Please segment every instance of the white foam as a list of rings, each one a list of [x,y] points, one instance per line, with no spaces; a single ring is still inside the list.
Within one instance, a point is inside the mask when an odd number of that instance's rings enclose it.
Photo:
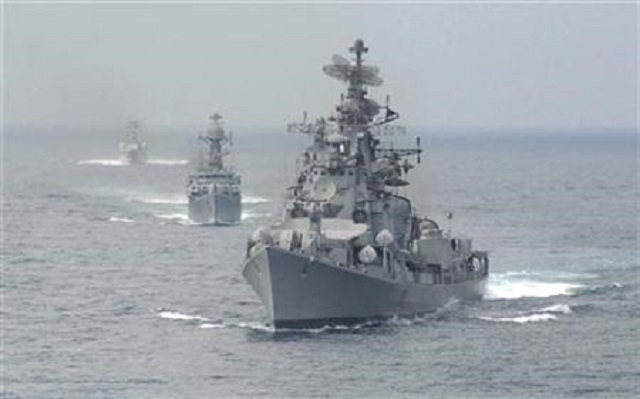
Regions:
[[[206,329],[214,329],[225,328],[226,326],[222,323],[204,323],[200,325],[199,324],[199,328]]]
[[[128,164],[124,160],[120,159],[93,159],[89,160],[81,160],[76,163],[78,165],[90,165],[113,166],[127,166]],[[184,165],[188,164],[188,160],[177,159],[149,159],[146,163],[150,165],[163,165],[167,166],[180,165]]]
[[[514,277],[529,276],[533,274],[528,271],[508,271],[504,273],[503,272],[503,276],[510,277]]]
[[[478,317],[479,319],[497,322],[510,322],[523,324],[526,323],[548,321],[557,320],[560,313],[565,315],[573,313],[572,309],[569,305],[563,304],[556,304],[530,312],[521,312],[520,315],[512,317]]]
[[[91,165],[112,166],[123,166],[126,164],[122,161],[124,160],[116,159],[95,159],[91,160],[82,160],[77,162],[76,164],[79,165]]]
[[[159,317],[167,319],[178,320],[187,320],[206,321],[207,319],[199,315],[192,315],[184,314],[176,312],[168,311],[160,311],[158,314]]]
[[[188,221],[189,219],[187,214],[181,213],[173,213],[171,214],[155,214],[154,216],[158,217],[159,218],[171,220],[175,220]]]
[[[263,217],[269,217],[272,215],[269,213],[256,213],[247,211],[242,213],[241,218],[243,220],[258,218]]]
[[[201,226],[206,224],[195,222],[190,219],[187,214],[179,213],[175,213],[171,214],[154,214],[155,217],[162,219],[168,220],[172,223],[174,223],[185,226]],[[161,222],[161,224],[168,223],[166,222]]]
[[[529,297],[534,298],[540,298],[564,295],[574,295],[576,289],[583,286],[579,284],[575,284],[559,282],[546,282],[520,278],[514,279],[507,274],[492,275],[489,280],[486,297],[488,299],[513,299]]]
[[[418,317],[405,317],[393,316],[393,317],[389,319],[384,321],[386,325],[397,326],[410,326],[416,323],[417,322],[423,321],[423,319]],[[365,324],[361,326],[366,326],[366,324]]]
[[[131,219],[124,217],[119,217],[113,216],[109,218],[108,221],[113,222],[129,223],[133,223],[135,221]]]
[[[268,332],[273,332],[276,330],[271,326],[269,326],[263,323],[257,322],[239,322],[233,326],[254,330]]]
[[[565,304],[557,304],[551,306],[540,309],[539,312],[548,313],[569,314],[573,313],[573,312],[570,306]]]
[[[203,318],[198,320],[203,322],[197,327],[203,329],[212,329],[235,328],[240,328],[272,333],[276,331],[274,328],[263,323],[257,322],[226,322],[222,321],[218,322],[204,322],[208,319]]]
[[[129,200],[148,204],[161,205],[185,205],[189,203],[186,195],[180,194],[175,194],[173,195],[162,196],[154,195],[142,195],[129,198]],[[266,199],[257,197],[246,197],[241,201],[245,204],[253,204],[270,202]],[[251,218],[263,216],[271,216],[267,213],[258,214],[260,213],[253,213],[247,212],[245,215],[244,212],[242,218]]]
[[[496,322],[509,322],[523,324],[527,323],[549,321],[556,320],[558,316],[548,313],[537,313],[535,314],[522,316],[512,317],[497,318],[491,317],[478,317],[479,319]]]
[[[184,165],[188,164],[188,160],[163,159],[149,159],[146,163],[153,165],[165,165],[169,166],[174,165]]]
[[[133,202],[134,201],[150,204],[171,205],[187,205],[188,201],[185,196],[179,196],[175,196],[167,197],[142,197],[132,198]]]
[[[243,196],[242,198],[242,202],[246,204],[250,204],[265,203],[270,202],[268,199],[260,197],[248,196]]]

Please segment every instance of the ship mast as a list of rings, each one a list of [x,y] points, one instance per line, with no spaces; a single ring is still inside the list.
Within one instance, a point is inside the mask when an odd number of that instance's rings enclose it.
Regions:
[[[199,139],[206,144],[208,152],[206,158],[201,166],[218,171],[224,169],[223,158],[228,153],[223,150],[223,143],[231,141],[229,136],[226,135],[222,122],[222,116],[218,113],[214,113],[209,116],[211,123],[206,135],[199,136]]]
[[[364,211],[367,215],[366,219],[371,220],[372,206],[379,194],[387,191],[386,186],[396,187],[409,184],[399,177],[413,167],[406,159],[401,163],[402,158],[412,155],[420,156],[419,140],[416,148],[400,149],[380,147],[381,141],[380,137],[404,133],[405,127],[390,123],[399,118],[399,114],[390,108],[388,95],[384,106],[367,97],[369,87],[382,86],[383,80],[379,75],[379,67],[365,64],[364,56],[369,50],[359,38],[348,50],[354,57],[350,60],[338,55],[333,55],[331,64],[322,67],[324,73],[347,84],[346,94],[342,95],[334,116],[327,119],[320,118],[314,123],[307,123],[306,113],[302,123],[293,123],[288,126],[289,131],[313,135],[314,143],[310,150],[314,153],[325,151],[327,147],[333,147],[337,152],[335,157],[341,167],[355,167],[355,180],[354,185],[358,194],[354,196],[354,214],[358,211]],[[305,176],[301,175],[299,180],[301,185],[305,180]],[[306,162],[310,162],[307,155]],[[315,162],[315,156],[311,162]]]
[[[373,115],[368,115],[364,112],[364,102],[367,91],[363,88],[364,81],[364,77],[362,61],[362,55],[368,52],[368,48],[364,44],[363,40],[357,39],[353,47],[348,48],[350,52],[356,54],[356,65],[349,81],[349,86],[347,94],[347,99],[351,101],[355,106],[355,111],[350,121],[347,121],[347,124],[352,123],[357,133],[361,131],[364,135],[360,138],[358,143],[359,151],[363,156],[365,167],[369,169],[372,159],[372,151],[369,150],[371,146],[371,135],[367,126],[373,117]]]
[[[130,140],[133,142],[138,143],[139,141],[138,133],[140,128],[141,123],[137,120],[131,120],[128,125],[129,131]]]

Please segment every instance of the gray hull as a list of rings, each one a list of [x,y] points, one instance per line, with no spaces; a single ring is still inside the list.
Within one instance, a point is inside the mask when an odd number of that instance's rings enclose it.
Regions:
[[[122,153],[122,158],[123,162],[127,165],[135,165],[142,164],[146,163],[146,154],[140,151],[134,150],[129,150],[131,151],[126,151]]]
[[[351,324],[355,322],[388,318],[395,316],[407,316],[431,312],[445,305],[453,299],[466,300],[482,298],[486,283],[486,278],[451,284],[422,284],[372,277],[360,271],[309,260],[309,258],[274,247],[266,247],[258,252],[245,263],[243,275],[261,299],[275,328],[287,328],[314,327],[335,324]]]
[[[242,211],[242,204],[240,195],[216,194],[212,194],[203,195],[190,195],[188,209],[189,219],[197,223],[206,224],[229,225],[235,225],[240,223]]]

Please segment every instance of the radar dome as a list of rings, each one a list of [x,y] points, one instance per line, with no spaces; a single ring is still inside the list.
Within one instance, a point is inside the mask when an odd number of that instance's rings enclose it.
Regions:
[[[310,193],[313,200],[320,201],[328,201],[336,195],[337,189],[334,182],[326,178],[321,178],[314,184]]]
[[[393,242],[394,238],[392,233],[387,229],[384,229],[378,233],[376,237],[376,242],[381,245],[383,246],[387,246],[391,244]]]
[[[363,248],[362,248],[358,254],[358,258],[362,263],[369,264],[375,261],[377,257],[377,255],[375,249],[369,245],[368,245]]]

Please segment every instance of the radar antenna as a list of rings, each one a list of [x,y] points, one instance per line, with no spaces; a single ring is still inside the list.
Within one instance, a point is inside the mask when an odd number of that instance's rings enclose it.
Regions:
[[[379,86],[383,84],[383,79],[378,76],[380,70],[377,66],[362,65],[362,54],[368,52],[368,48],[364,46],[363,40],[357,40],[354,46],[349,49],[351,52],[356,54],[355,64],[351,63],[345,58],[339,55],[333,55],[332,60],[332,64],[323,67],[323,72],[328,75],[339,80],[345,81],[357,86],[367,85],[368,86]]]
[[[214,123],[219,123],[219,122],[222,118],[222,116],[217,112],[216,112],[209,116],[209,119]]]
[[[335,53],[332,57],[332,60],[333,64],[338,65],[349,65],[349,61],[344,57],[340,55],[336,54]]]

